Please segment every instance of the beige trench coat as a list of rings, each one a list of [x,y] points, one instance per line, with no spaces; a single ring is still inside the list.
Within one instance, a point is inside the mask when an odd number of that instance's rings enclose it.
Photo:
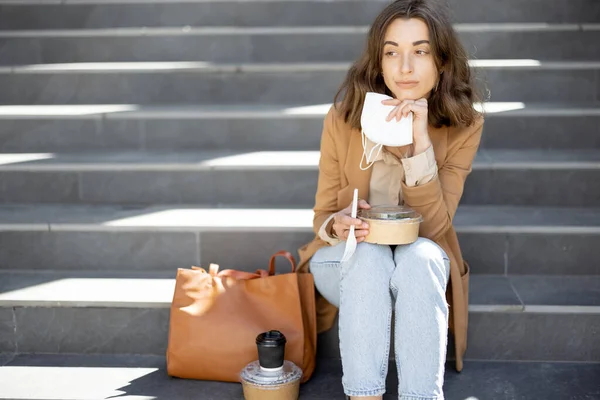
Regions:
[[[453,127],[429,128],[439,174],[430,182],[420,186],[408,187],[402,182],[402,193],[405,204],[420,213],[425,218],[420,227],[419,236],[431,239],[445,250],[451,261],[450,282],[447,289],[446,296],[450,309],[449,328],[455,339],[456,370],[461,372],[467,343],[469,275],[469,266],[463,259],[455,230],[452,223],[463,189],[466,177],[471,172],[472,164],[480,142],[483,125],[482,116],[472,126],[460,128]],[[333,213],[340,211],[351,203],[354,188],[359,188],[359,197],[367,199],[372,168],[362,172],[359,166],[363,150],[360,131],[347,125],[333,106],[325,117],[321,141],[318,186],[315,200],[313,226],[316,238],[299,249],[300,261],[299,272],[308,272],[310,259],[319,248],[330,245],[316,235],[324,221]],[[337,309],[318,294],[317,299],[317,328],[319,333],[330,329],[334,322]]]

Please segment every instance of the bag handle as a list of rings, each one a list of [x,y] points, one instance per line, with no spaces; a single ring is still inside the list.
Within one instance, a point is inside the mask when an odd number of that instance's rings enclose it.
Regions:
[[[271,256],[269,264],[269,275],[275,275],[275,261],[276,257],[280,256],[286,258],[291,264],[292,268],[291,269],[293,274],[296,270],[296,261],[292,254],[290,252],[286,251],[279,251]]]
[[[264,278],[269,276],[269,272],[265,270],[258,270],[254,273],[229,269],[219,271],[219,265],[217,264],[211,263],[209,267],[209,274],[213,277],[229,277],[233,278],[237,280],[248,280],[260,278]],[[203,273],[208,273],[205,269],[196,266],[192,266],[192,270],[200,271]]]
[[[269,270],[258,269],[255,273],[240,271],[229,269],[219,271],[219,265],[212,263],[210,264],[208,273],[214,277],[230,277],[239,280],[247,280],[267,277],[275,275],[275,259],[279,256],[285,258],[290,262],[292,274],[296,272],[296,260],[290,252],[286,251],[279,251],[271,256],[269,263]],[[206,271],[202,267],[192,266],[192,270],[198,270],[206,274]]]

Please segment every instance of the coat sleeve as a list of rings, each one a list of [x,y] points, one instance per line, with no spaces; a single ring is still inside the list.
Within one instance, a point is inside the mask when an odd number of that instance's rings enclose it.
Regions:
[[[428,238],[434,241],[443,236],[450,227],[463,192],[465,180],[472,170],[472,164],[480,143],[483,127],[483,118],[481,118],[465,133],[461,143],[452,149],[443,166],[438,170],[438,175],[429,182],[418,186],[408,186],[402,181],[402,188],[405,204],[412,208],[423,216],[423,221],[420,226],[420,236]]]
[[[339,211],[337,208],[337,194],[341,187],[340,178],[340,172],[334,137],[334,111],[333,106],[325,117],[321,139],[318,182],[315,200],[313,224],[313,231],[318,235],[321,227],[331,214]]]

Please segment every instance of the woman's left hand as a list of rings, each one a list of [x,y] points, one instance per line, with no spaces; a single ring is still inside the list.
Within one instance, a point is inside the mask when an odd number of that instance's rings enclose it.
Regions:
[[[383,100],[381,104],[395,106],[386,119],[386,121],[390,121],[394,118],[399,121],[402,117],[407,117],[411,111],[413,114],[413,156],[421,153],[431,146],[431,143],[428,132],[428,104],[427,99],[423,98],[417,100],[405,100],[391,99]]]

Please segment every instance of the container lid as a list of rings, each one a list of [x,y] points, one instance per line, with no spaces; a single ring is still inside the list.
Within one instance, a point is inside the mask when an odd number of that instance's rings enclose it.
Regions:
[[[287,384],[301,379],[302,375],[302,370],[292,362],[286,360],[281,368],[271,370],[262,368],[261,367],[258,361],[251,362],[241,371],[240,376],[241,380],[258,386],[269,386]]]
[[[400,222],[413,223],[422,222],[422,216],[418,213],[410,208],[405,206],[395,205],[377,205],[379,206],[374,206],[370,209],[360,209],[357,216],[362,218],[369,219],[382,220]]]

